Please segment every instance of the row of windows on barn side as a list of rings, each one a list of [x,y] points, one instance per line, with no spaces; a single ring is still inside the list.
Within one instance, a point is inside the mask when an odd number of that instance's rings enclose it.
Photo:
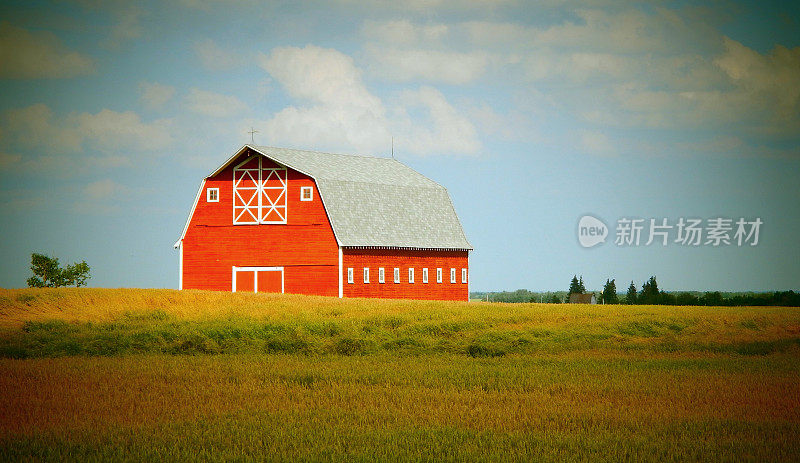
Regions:
[[[366,284],[370,283],[370,267],[363,267],[363,282]],[[347,282],[352,285],[355,282],[354,277],[354,268],[350,267],[347,270]],[[407,282],[411,284],[415,284],[415,268],[408,268],[408,277]],[[393,279],[394,283],[401,283],[400,268],[396,267],[393,270]],[[457,268],[450,268],[450,283],[453,284],[457,283]],[[385,269],[381,266],[378,270],[378,283],[385,283]],[[436,268],[436,283],[443,283],[443,268]],[[422,268],[422,284],[428,284],[428,268]],[[461,284],[467,284],[467,268],[461,268]]]

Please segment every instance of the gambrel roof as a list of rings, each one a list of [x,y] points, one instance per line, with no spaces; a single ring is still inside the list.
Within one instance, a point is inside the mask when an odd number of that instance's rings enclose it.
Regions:
[[[339,245],[347,247],[384,247],[471,250],[447,191],[444,187],[394,159],[337,154],[263,146],[245,145],[208,177],[216,176],[249,148],[278,163],[312,177],[315,181]]]

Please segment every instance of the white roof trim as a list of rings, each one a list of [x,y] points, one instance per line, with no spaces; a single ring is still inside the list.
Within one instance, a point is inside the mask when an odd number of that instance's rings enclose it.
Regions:
[[[201,182],[191,210],[179,239],[173,246],[174,249],[178,249],[182,244],[182,242],[188,229],[189,224],[194,213],[202,193],[207,178],[204,178]]]

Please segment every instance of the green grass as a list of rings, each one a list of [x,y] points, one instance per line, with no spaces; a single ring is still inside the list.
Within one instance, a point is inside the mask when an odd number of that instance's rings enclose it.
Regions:
[[[800,454],[800,310],[788,308],[730,308],[457,303],[361,300],[145,290],[0,290],[0,461],[231,461],[798,461]]]

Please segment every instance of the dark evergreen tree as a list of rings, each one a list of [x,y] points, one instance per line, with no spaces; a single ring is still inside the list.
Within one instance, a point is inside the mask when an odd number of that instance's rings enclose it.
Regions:
[[[582,294],[585,293],[586,293],[586,291],[582,277],[583,276],[581,276],[578,283],[578,287],[579,291],[578,292]]]
[[[619,302],[616,290],[615,282],[614,278],[610,280],[607,280],[602,293],[602,300],[604,304],[618,304]]]
[[[637,304],[638,302],[637,294],[637,290],[635,285],[633,281],[631,281],[631,283],[628,289],[626,296],[626,303],[629,304]]]
[[[638,302],[641,304],[659,304],[660,294],[655,276],[651,276],[649,280],[643,284],[641,292],[638,297]]]
[[[567,296],[569,299],[569,295],[573,294],[574,293],[581,293],[580,288],[579,281],[577,277],[577,275],[574,275],[571,281]]]

